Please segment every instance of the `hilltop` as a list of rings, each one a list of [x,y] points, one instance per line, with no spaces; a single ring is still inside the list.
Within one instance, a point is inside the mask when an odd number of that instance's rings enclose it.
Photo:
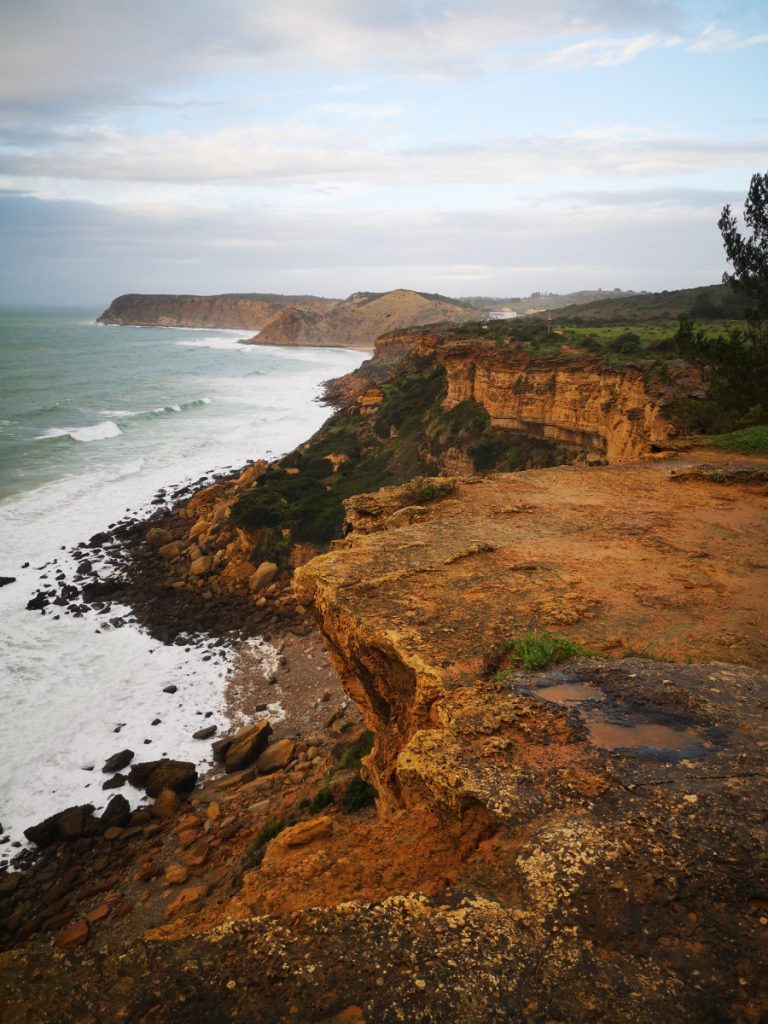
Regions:
[[[456,299],[403,289],[381,293],[359,292],[325,311],[315,312],[296,307],[283,309],[251,342],[256,344],[349,347],[361,349],[373,348],[376,339],[385,332],[404,327],[441,323],[464,323],[479,319],[477,310]]]
[[[618,321],[633,322],[676,320],[683,316],[709,320],[743,319],[745,310],[750,304],[749,300],[735,291],[728,285],[719,284],[694,288],[608,297],[599,300],[556,307],[558,322],[605,324]]]

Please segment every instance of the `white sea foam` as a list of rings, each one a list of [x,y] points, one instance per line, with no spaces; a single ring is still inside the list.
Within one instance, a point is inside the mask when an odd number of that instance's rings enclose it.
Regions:
[[[107,420],[88,427],[76,428],[51,428],[35,438],[37,440],[43,440],[66,436],[77,442],[92,442],[117,437],[122,433],[117,424],[111,420]]]
[[[89,442],[103,440],[119,436],[121,431],[117,424],[111,420],[107,420],[91,426],[77,429],[69,432],[69,436],[74,440],[81,442]]]
[[[249,347],[241,342],[245,340],[245,332],[242,332],[237,338],[233,337],[223,337],[215,336],[192,340],[185,340],[177,341],[176,345],[180,347],[193,348],[205,348],[246,352],[250,351]]]

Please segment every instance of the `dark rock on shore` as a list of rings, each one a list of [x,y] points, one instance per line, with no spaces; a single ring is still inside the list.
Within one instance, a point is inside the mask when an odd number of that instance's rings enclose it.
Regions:
[[[12,583],[16,582],[16,577],[4,576],[0,576],[0,587],[3,587]]]
[[[119,772],[131,762],[134,756],[134,751],[127,749],[114,754],[106,760],[102,768],[102,772]]]
[[[98,833],[99,822],[93,815],[94,806],[89,804],[70,807],[49,817],[43,821],[24,830],[24,836],[41,849],[61,840],[70,841],[86,836]]]
[[[157,797],[163,789],[170,789],[176,792],[185,792],[193,789],[197,779],[197,773],[194,763],[178,761],[170,759],[160,759],[155,761],[140,763],[133,766],[128,774],[128,780],[131,785],[137,788],[144,789],[150,796]]]
[[[193,738],[199,740],[205,740],[211,738],[217,731],[217,725],[212,725],[199,730],[193,733]]]
[[[126,798],[120,794],[116,794],[110,800],[100,819],[103,826],[126,826],[129,822],[131,818],[131,811],[130,806]]]
[[[256,761],[266,748],[272,729],[268,719],[264,719],[238,731],[232,738],[231,744],[227,750],[224,759],[225,769],[228,774],[235,772],[247,767]]]
[[[27,602],[26,607],[27,610],[42,610],[50,604],[47,596],[43,591],[39,591],[36,595]]]
[[[120,788],[124,786],[128,780],[127,781],[127,776],[117,773],[105,781],[102,785],[102,790],[108,790]]]
[[[83,596],[86,600],[93,601],[108,596],[126,588],[126,582],[112,577],[107,579],[94,581],[87,584],[83,587]]]

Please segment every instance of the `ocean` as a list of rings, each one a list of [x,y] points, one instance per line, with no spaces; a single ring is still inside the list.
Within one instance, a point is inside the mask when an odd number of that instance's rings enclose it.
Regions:
[[[323,380],[354,370],[369,354],[348,350],[243,346],[237,342],[249,332],[202,329],[108,327],[95,324],[96,310],[0,310],[0,576],[17,578],[0,592],[0,864],[22,844],[24,828],[73,803],[91,802],[100,810],[112,794],[101,790],[101,763],[118,749],[131,748],[139,760],[168,756],[206,763],[211,749],[190,736],[205,723],[227,728],[223,699],[227,661],[205,660],[203,651],[159,644],[133,625],[108,632],[94,611],[80,619],[25,609],[43,579],[75,569],[68,550],[128,514],[147,511],[158,488],[185,484],[208,472],[238,467],[253,459],[279,456],[310,436],[330,413],[316,401]],[[140,793],[127,787],[121,790],[136,805]],[[171,682],[180,688],[173,698],[162,690]]]

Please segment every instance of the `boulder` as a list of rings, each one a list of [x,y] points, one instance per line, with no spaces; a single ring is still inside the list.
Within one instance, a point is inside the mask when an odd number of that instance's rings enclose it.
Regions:
[[[190,566],[190,575],[199,576],[205,575],[210,572],[212,561],[211,557],[206,555],[202,555],[193,561]]]
[[[205,740],[211,738],[217,731],[217,725],[211,725],[198,730],[193,734],[193,738],[197,740]]]
[[[43,821],[24,830],[24,835],[29,841],[42,848],[61,840],[66,841],[77,839],[86,834],[95,834],[98,824],[92,813],[94,809],[92,804],[71,807],[51,816]]]
[[[130,806],[126,798],[121,794],[116,794],[110,800],[105,810],[101,816],[101,823],[105,826],[119,826],[123,827],[129,824],[131,816],[131,811]]]
[[[102,768],[102,772],[119,772],[130,763],[134,756],[134,752],[128,749],[125,749],[109,757],[105,762]]]
[[[183,884],[188,878],[188,870],[185,866],[177,864],[171,864],[165,869],[164,876],[167,882],[174,885]]]
[[[278,570],[278,566],[272,562],[262,562],[257,568],[255,572],[249,577],[249,587],[253,593],[259,593],[271,584]]]
[[[173,541],[173,534],[165,529],[156,527],[149,530],[146,535],[146,539],[151,545],[157,549],[161,548]]]
[[[247,767],[255,762],[266,748],[272,729],[267,718],[238,731],[232,738],[232,743],[225,756],[225,769],[228,774],[235,772]]]
[[[256,763],[256,768],[260,774],[268,774],[287,767],[293,759],[295,752],[295,743],[289,739],[282,739],[271,745],[261,754]]]
[[[12,583],[16,581],[15,577],[0,576],[0,587],[3,587]]]
[[[181,806],[181,800],[177,793],[171,789],[165,789],[160,792],[151,808],[151,812],[153,816],[161,819],[169,819],[175,816],[178,812]]]
[[[120,773],[116,773],[108,779],[102,784],[102,790],[109,790],[123,787],[127,781],[127,776]]]
[[[193,539],[208,532],[211,528],[212,524],[210,521],[204,519],[200,519],[191,528],[188,535],[190,539]]]
[[[128,776],[129,783],[136,788],[145,789],[149,796],[157,797],[163,789],[170,789],[176,792],[185,792],[193,789],[197,779],[197,773],[194,763],[165,759],[161,759],[156,761],[146,762],[133,765]]]
[[[66,948],[81,945],[88,941],[90,935],[90,931],[88,923],[85,919],[82,919],[64,928],[57,934],[55,942],[61,948]]]
[[[285,847],[292,848],[306,845],[318,839],[330,837],[333,830],[333,823],[331,818],[327,816],[319,816],[286,829],[277,836],[273,843],[277,847]]]
[[[184,551],[185,547],[181,541],[173,541],[159,548],[158,553],[162,558],[168,561],[171,561],[179,556]]]
[[[214,762],[220,764],[224,763],[228,751],[232,745],[233,740],[232,736],[227,736],[215,741],[212,745],[212,754]]]

